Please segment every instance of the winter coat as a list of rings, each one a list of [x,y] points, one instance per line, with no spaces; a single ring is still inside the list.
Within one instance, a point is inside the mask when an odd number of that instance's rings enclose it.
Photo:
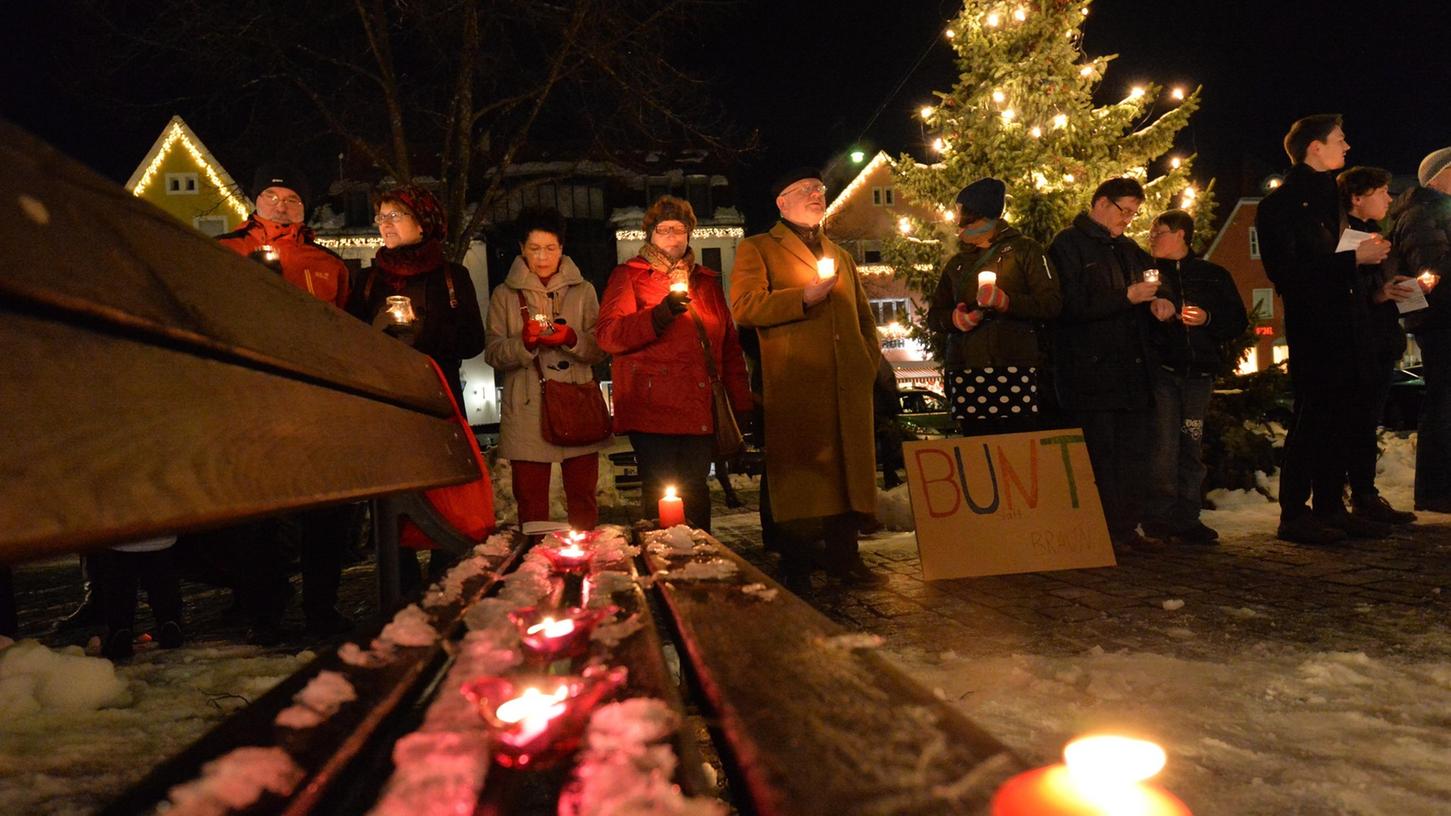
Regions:
[[[1292,383],[1297,392],[1328,391],[1332,394],[1378,381],[1380,366],[1376,363],[1370,326],[1369,299],[1352,251],[1335,252],[1346,223],[1333,173],[1316,171],[1302,163],[1289,170],[1282,185],[1262,199],[1255,219],[1265,271],[1284,302],[1284,320]]]
[[[674,435],[708,435],[714,432],[713,402],[710,378],[694,320],[688,312],[675,317],[663,333],[657,335],[651,311],[668,295],[670,279],[639,256],[617,267],[609,278],[595,331],[600,348],[611,355],[615,433],[637,432]],[[744,415],[753,404],[736,329],[727,307],[719,273],[697,264],[689,275],[690,306],[701,319],[710,344],[716,372],[727,389],[735,413]]]
[[[731,293],[732,313],[740,327],[758,329],[767,445],[766,460],[771,503],[777,521],[828,516],[848,512],[872,513],[875,509],[876,490],[872,388],[881,351],[872,312],[851,255],[826,238],[822,239],[823,257],[834,257],[838,277],[826,300],[808,308],[802,300],[803,287],[817,279],[816,257],[786,225],[778,223],[766,233],[747,237],[737,246]]]
[[[544,281],[532,272],[522,257],[516,257],[504,282],[491,294],[487,323],[486,361],[503,379],[500,456],[511,461],[556,462],[602,450],[610,440],[584,446],[563,447],[544,441],[541,429],[541,389],[534,363],[537,358],[547,379],[583,384],[594,380],[592,366],[606,358],[595,337],[599,306],[594,286],[585,281],[575,263],[565,255],[557,272]],[[531,352],[523,346],[523,320],[517,295],[522,292],[530,315],[544,313],[549,319],[564,318],[578,335],[573,348],[540,346]]]
[[[928,317],[929,327],[948,336],[944,363],[947,368],[981,368],[991,366],[1039,366],[1046,362],[1046,338],[1041,336],[1044,321],[1057,317],[1062,307],[1062,294],[1057,280],[1049,267],[1042,246],[1008,225],[995,234],[988,249],[966,244],[945,264],[931,302]],[[995,271],[997,285],[1008,297],[1007,311],[988,313],[986,319],[970,332],[962,332],[952,323],[952,314],[958,303],[974,304],[977,290],[977,272]],[[987,262],[979,267],[984,256],[989,254]]]
[[[1399,310],[1394,301],[1375,303],[1375,296],[1394,276],[1398,267],[1392,248],[1392,255],[1380,264],[1358,266],[1363,288],[1369,300],[1368,304],[1370,333],[1374,344],[1375,358],[1385,366],[1393,366],[1404,354],[1407,348],[1406,333],[1401,323]],[[1377,233],[1382,232],[1380,224],[1373,221],[1364,221],[1354,216],[1347,216],[1347,227],[1361,231]]]
[[[1053,361],[1057,394],[1061,406],[1068,411],[1107,410],[1130,411],[1148,409],[1150,400],[1144,334],[1150,316],[1148,303],[1132,304],[1127,299],[1127,286],[1141,280],[1143,271],[1153,265],[1149,255],[1127,236],[1114,237],[1086,214],[1078,215],[1071,226],[1059,232],[1050,244],[1047,257],[1058,275],[1062,294],[1062,310],[1054,328]]]
[[[360,319],[370,323],[386,308],[386,298],[395,294],[409,297],[417,319],[417,332],[411,347],[435,360],[447,378],[455,398],[461,407],[464,403],[460,372],[461,361],[477,356],[483,349],[485,340],[484,326],[476,290],[467,269],[456,263],[446,262],[435,269],[405,278],[403,288],[397,291],[387,282],[385,274],[376,265],[364,270],[348,310]]]
[[[1416,187],[1400,195],[1389,212],[1393,223],[1391,232],[1393,272],[1414,277],[1429,268],[1443,279],[1427,296],[1431,308],[1406,314],[1406,327],[1413,333],[1451,328],[1451,286],[1446,285],[1451,279],[1451,196],[1427,187]]]
[[[1155,259],[1153,263],[1161,275],[1157,297],[1169,300],[1179,313],[1186,302],[1205,310],[1209,321],[1201,326],[1187,326],[1176,317],[1163,321],[1154,321],[1146,331],[1151,364],[1169,369],[1180,375],[1216,375],[1225,363],[1223,349],[1224,344],[1240,336],[1249,324],[1247,312],[1229,272],[1222,267],[1191,254],[1181,260]]]
[[[349,271],[341,258],[334,253],[313,243],[313,232],[303,224],[282,225],[259,218],[255,213],[235,231],[218,236],[217,240],[224,246],[245,258],[264,245],[270,245],[276,250],[284,279],[318,299],[346,310],[349,299]]]

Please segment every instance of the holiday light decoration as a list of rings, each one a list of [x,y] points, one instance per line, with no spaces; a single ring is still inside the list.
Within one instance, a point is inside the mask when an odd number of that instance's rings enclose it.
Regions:
[[[233,185],[221,178],[216,161],[200,146],[189,137],[179,117],[174,117],[168,126],[164,139],[150,162],[132,188],[132,194],[140,198],[152,182],[171,151],[178,143],[185,149],[197,165],[202,168],[208,181],[222,196],[225,203],[242,219],[246,219],[252,210],[247,201],[233,192]]]
[[[691,239],[710,238],[743,238],[745,233],[742,227],[714,227],[708,226],[702,227],[698,226],[691,233]],[[644,241],[646,236],[643,230],[618,230],[615,235],[616,240],[621,242],[634,241]]]
[[[837,196],[826,208],[823,220],[828,219],[848,201],[852,195],[862,188],[869,177],[882,165],[891,163],[891,158],[883,151],[879,151],[862,169],[857,175]]]

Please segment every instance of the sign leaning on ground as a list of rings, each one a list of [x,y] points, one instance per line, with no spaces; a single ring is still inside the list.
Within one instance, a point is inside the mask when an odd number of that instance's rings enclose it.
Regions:
[[[920,558],[925,580],[1109,566],[1116,564],[1081,429],[1057,429],[986,437],[952,438],[905,443],[904,452]]]

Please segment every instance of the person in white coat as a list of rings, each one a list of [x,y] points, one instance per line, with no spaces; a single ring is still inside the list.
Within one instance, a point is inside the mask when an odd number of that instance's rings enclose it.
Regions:
[[[561,465],[569,525],[575,529],[592,529],[597,522],[598,453],[609,441],[566,448],[545,441],[541,428],[541,387],[535,365],[537,359],[545,378],[581,384],[593,380],[592,366],[607,357],[594,338],[599,309],[597,293],[564,251],[564,218],[555,210],[525,210],[516,223],[521,249],[505,280],[492,292],[487,320],[485,360],[503,379],[500,456],[510,461],[513,494],[517,502],[519,524],[549,519],[549,491],[553,462]],[[542,315],[555,329],[545,334],[535,316]]]

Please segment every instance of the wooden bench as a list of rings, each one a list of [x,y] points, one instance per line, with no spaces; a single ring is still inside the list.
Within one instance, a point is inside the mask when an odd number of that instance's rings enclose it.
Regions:
[[[457,552],[473,547],[433,515],[417,491],[477,478],[477,464],[440,383],[424,358],[230,253],[9,126],[0,124],[0,154],[8,171],[0,180],[0,237],[10,258],[0,268],[0,410],[7,418],[0,443],[0,562],[9,563],[346,501],[378,501],[380,599],[391,614],[396,596],[396,515],[406,515]],[[624,695],[657,698],[677,713],[679,724],[668,741],[680,761],[671,780],[689,795],[712,795],[692,723],[704,717],[738,809],[756,814],[980,813],[999,782],[1022,765],[1010,752],[806,604],[708,537],[698,552],[648,554],[612,566],[640,579],[613,599],[644,626],[613,649],[590,651],[630,670]],[[361,666],[329,651],[159,767],[108,807],[106,814],[149,812],[216,758],[244,745],[282,748],[301,774],[288,793],[266,795],[245,811],[261,813],[362,813],[386,793],[395,743],[425,721],[430,707],[454,701],[462,622],[526,556],[532,541],[514,535],[465,560],[474,566],[456,595],[424,606],[428,624],[442,636],[432,643],[396,647],[386,663]],[[489,772],[476,813],[553,812],[569,766],[549,773]],[[323,671],[345,676],[356,696],[314,728],[279,727],[277,718]],[[733,566],[725,579],[693,580],[685,569],[692,562]],[[678,683],[667,654],[678,651],[684,682]]]

